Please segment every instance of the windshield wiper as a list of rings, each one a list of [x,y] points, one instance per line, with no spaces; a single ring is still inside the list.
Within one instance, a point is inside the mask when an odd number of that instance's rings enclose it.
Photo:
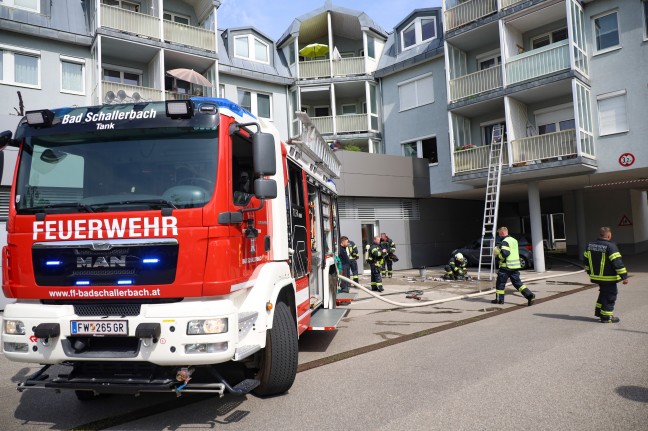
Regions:
[[[77,202],[65,202],[67,203],[62,203],[48,204],[36,207],[24,208],[20,209],[19,212],[25,212],[34,213],[45,212],[49,209],[71,208],[76,209],[80,212],[82,210],[86,212],[95,212],[91,206]]]
[[[91,204],[87,206],[94,207],[108,206],[119,205],[126,205],[147,204],[154,205],[156,204],[160,206],[174,208],[172,209],[177,209],[176,205],[169,201],[165,199],[123,199],[125,200],[103,202]]]

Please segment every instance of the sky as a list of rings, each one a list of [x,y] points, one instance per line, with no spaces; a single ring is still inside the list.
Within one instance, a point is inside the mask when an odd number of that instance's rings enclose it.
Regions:
[[[300,16],[324,5],[324,0],[223,0],[218,10],[218,28],[222,29],[238,27],[253,26],[275,41],[286,31],[293,20]],[[392,32],[394,26],[402,20],[415,9],[441,6],[441,0],[333,0],[333,5],[365,12],[370,17],[386,31]]]

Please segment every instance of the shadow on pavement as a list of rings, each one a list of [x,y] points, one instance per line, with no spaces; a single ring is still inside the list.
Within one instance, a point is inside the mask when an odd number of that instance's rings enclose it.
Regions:
[[[578,321],[593,322],[597,322],[600,320],[594,317],[576,316],[561,314],[552,314],[536,313],[535,315],[537,316],[556,319],[567,320]]]
[[[630,400],[644,403],[648,403],[648,388],[644,387],[636,386],[621,386],[616,388],[615,392],[622,397]]]

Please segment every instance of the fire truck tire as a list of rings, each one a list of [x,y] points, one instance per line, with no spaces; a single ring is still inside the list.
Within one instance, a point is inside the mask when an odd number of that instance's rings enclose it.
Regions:
[[[288,307],[285,303],[279,301],[276,305],[273,326],[267,333],[266,347],[263,351],[258,377],[260,384],[254,391],[257,396],[270,396],[282,394],[289,390],[295,379],[298,362],[298,341],[296,325]]]

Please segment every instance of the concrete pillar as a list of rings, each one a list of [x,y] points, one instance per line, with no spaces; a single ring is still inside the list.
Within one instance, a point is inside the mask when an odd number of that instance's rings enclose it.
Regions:
[[[582,261],[587,242],[586,221],[585,217],[584,198],[584,194],[583,190],[573,190],[575,209],[575,216],[577,240],[577,258]]]
[[[546,271],[545,266],[542,229],[541,218],[541,208],[539,192],[539,186],[538,182],[532,182],[528,184],[528,196],[530,216],[530,220],[533,251],[534,267],[535,271],[541,273]]]

